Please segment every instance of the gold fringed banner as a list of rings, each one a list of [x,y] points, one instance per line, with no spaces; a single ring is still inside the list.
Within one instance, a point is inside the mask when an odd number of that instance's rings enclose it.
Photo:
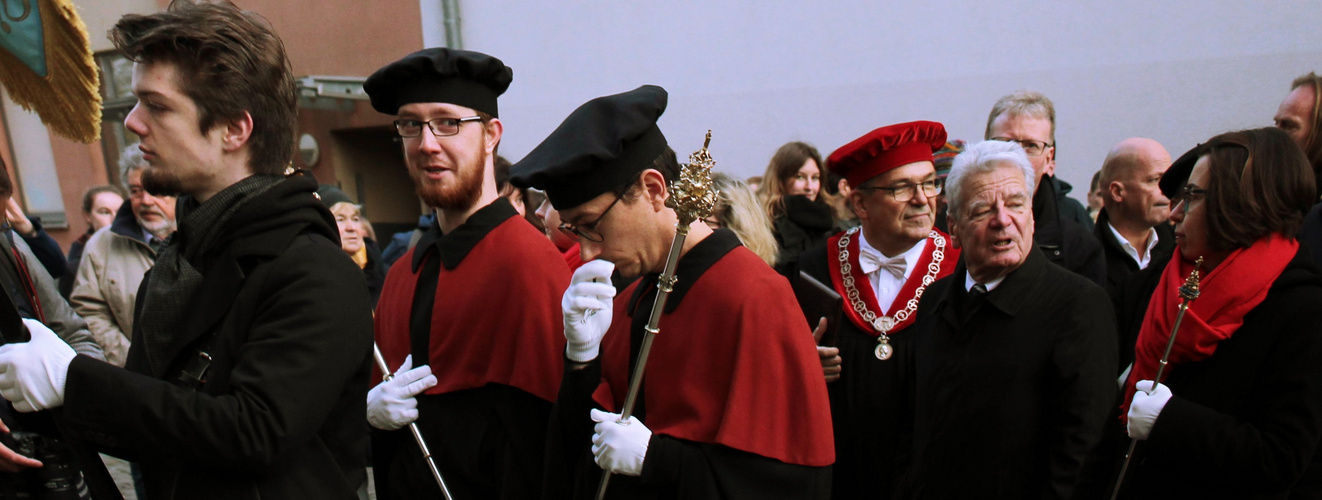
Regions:
[[[42,76],[8,50],[0,47],[0,82],[5,86],[11,99],[24,108],[37,113],[45,124],[58,134],[85,143],[90,143],[100,139],[101,101],[98,72],[90,48],[86,27],[70,0],[0,0],[9,4],[35,4],[41,25],[40,41],[44,46],[44,59],[47,76]],[[5,32],[12,29],[7,22]],[[0,16],[6,16],[10,13],[0,12]]]

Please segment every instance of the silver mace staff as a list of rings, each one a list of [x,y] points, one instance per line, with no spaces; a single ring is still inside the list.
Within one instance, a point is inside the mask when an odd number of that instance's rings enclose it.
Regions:
[[[408,426],[413,436],[421,451],[422,455],[439,487],[442,494],[446,500],[454,500],[449,491],[416,423],[411,421]],[[383,381],[388,381],[393,379],[394,375],[389,369],[379,348],[374,341],[373,345],[375,361],[377,365],[383,374]]]
[[[659,320],[669,295],[676,281],[675,269],[691,224],[710,215],[714,208],[718,193],[712,186],[711,171],[715,163],[708,151],[711,135],[708,129],[702,149],[691,154],[688,163],[683,164],[679,180],[670,183],[670,194],[665,203],[677,213],[676,234],[669,251],[666,263],[657,284],[658,290],[648,322],[633,374],[618,424],[626,425],[633,411],[652,343],[659,330]],[[610,471],[604,471],[596,495],[597,500],[603,500],[611,477]]]
[[[1176,320],[1162,356],[1151,388],[1144,393],[1150,395],[1162,378],[1163,373],[1167,366],[1171,351],[1184,316],[1191,302],[1199,297],[1200,269],[1204,259],[1200,256],[1196,261],[1194,268],[1184,283],[1178,290],[1178,294],[1183,300],[1179,306]],[[1110,500],[1117,500],[1124,482],[1127,471],[1135,452],[1139,440],[1132,438]]]

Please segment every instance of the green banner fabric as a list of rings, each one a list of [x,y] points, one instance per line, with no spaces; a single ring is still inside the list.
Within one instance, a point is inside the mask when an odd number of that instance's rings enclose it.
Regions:
[[[0,0],[0,48],[7,50],[43,78],[47,76],[47,68],[41,16],[38,0]]]

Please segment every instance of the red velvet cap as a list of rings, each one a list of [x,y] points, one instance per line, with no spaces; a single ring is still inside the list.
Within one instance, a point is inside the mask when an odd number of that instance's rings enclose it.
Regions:
[[[827,166],[833,172],[847,179],[851,187],[857,187],[874,177],[897,167],[921,161],[933,161],[933,152],[940,150],[946,144],[947,134],[942,124],[929,121],[917,121],[881,127],[839,148],[828,157]]]

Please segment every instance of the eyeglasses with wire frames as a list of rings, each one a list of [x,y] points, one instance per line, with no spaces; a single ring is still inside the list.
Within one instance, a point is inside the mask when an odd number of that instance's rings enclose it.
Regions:
[[[1175,198],[1171,200],[1172,206],[1181,206],[1181,214],[1187,216],[1190,204],[1193,202],[1195,197],[1201,196],[1207,193],[1206,189],[1197,188],[1196,185],[1186,184]]]
[[[589,223],[583,224],[574,224],[562,222],[558,227],[559,230],[575,239],[581,238],[596,243],[600,243],[604,241],[604,237],[596,230],[596,227],[622,198],[625,193],[622,192],[617,194],[615,199],[596,219]]]
[[[421,135],[425,123],[435,137],[455,136],[459,133],[461,125],[466,122],[479,121],[483,118],[476,116],[461,118],[437,118],[427,121],[423,121],[407,119],[394,121],[395,128],[399,136],[407,138],[415,138]]]
[[[919,190],[927,197],[933,197],[941,193],[943,186],[943,181],[939,179],[933,179],[915,184],[911,184],[907,183],[891,187],[881,186],[860,186],[857,190],[870,190],[883,191],[888,193],[895,202],[907,202],[911,200],[915,197]]]
[[[1054,147],[1054,144],[1036,140],[1019,140],[1003,137],[993,137],[991,140],[1006,142],[1015,142],[1021,145],[1027,156],[1035,157],[1043,154],[1047,148]]]

